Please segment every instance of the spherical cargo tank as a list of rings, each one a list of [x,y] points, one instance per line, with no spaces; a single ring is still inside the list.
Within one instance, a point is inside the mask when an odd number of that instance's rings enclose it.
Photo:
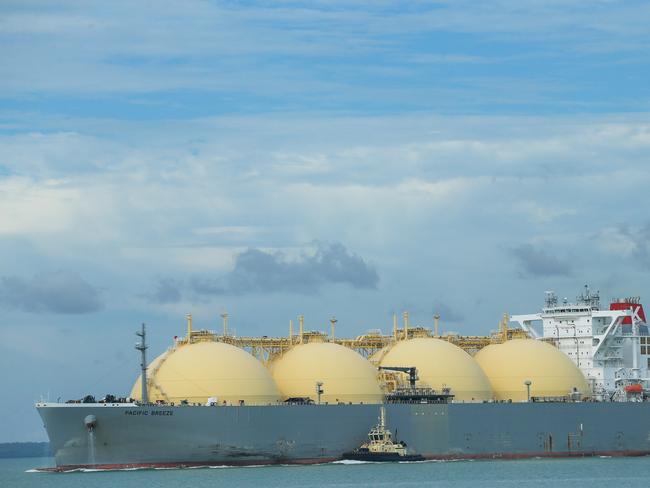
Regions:
[[[382,357],[380,365],[385,366],[416,367],[419,380],[416,386],[425,386],[436,389],[447,387],[451,388],[456,400],[463,401],[479,401],[491,399],[492,393],[489,381],[483,371],[469,354],[457,346],[441,339],[429,338],[416,338],[398,342]]]
[[[300,397],[307,398],[317,401],[317,383],[322,382],[321,402],[334,403],[381,403],[383,396],[377,377],[377,371],[368,361],[355,351],[337,344],[323,342],[319,343],[314,342],[295,346],[271,364],[271,372],[284,399]]]
[[[218,403],[238,404],[242,401],[246,404],[260,404],[277,403],[280,399],[279,391],[268,371],[261,362],[245,351],[234,346],[218,342],[200,342],[191,344],[180,345],[154,359],[148,367],[149,401],[153,402],[160,400],[179,403],[182,399],[192,403],[206,403],[209,398],[216,398]],[[141,399],[141,381],[139,377],[132,390],[131,397]]]
[[[575,390],[586,396],[590,395],[590,388],[583,374],[570,358],[553,346],[541,341],[530,339],[513,339],[501,344],[494,344],[484,348],[476,354],[475,358],[489,379],[496,399],[501,400],[523,401],[527,400],[528,394],[526,382],[530,382],[530,395],[541,397],[555,397],[566,396]]]
[[[381,361],[390,348],[390,346],[384,346],[384,347],[376,351],[371,355],[368,358],[369,362],[373,365],[378,366],[380,365]]]

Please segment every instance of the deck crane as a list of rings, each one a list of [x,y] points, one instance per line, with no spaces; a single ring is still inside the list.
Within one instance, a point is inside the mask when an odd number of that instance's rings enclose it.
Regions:
[[[417,371],[416,367],[410,367],[388,366],[379,366],[378,369],[381,370],[393,371],[400,372],[404,372],[409,374],[409,385],[411,389],[414,389],[416,385],[416,381],[420,378],[417,377]]]

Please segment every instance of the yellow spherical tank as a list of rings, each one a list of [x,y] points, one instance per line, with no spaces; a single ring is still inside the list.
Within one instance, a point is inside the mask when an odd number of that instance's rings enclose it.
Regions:
[[[483,371],[469,354],[459,347],[444,340],[432,338],[415,338],[396,343],[383,357],[381,361],[381,366],[416,367],[419,380],[416,386],[425,386],[436,389],[447,387],[451,388],[455,400],[464,401],[479,401],[491,399],[492,393],[489,381]]]
[[[219,403],[238,404],[242,401],[246,404],[265,404],[278,402],[281,398],[278,389],[268,371],[258,360],[244,350],[227,344],[216,342],[201,342],[192,344],[180,345],[156,358],[148,368],[149,401],[154,402],[160,400],[179,403],[182,399],[192,403],[205,403],[210,398],[216,398]],[[133,387],[131,397],[141,399],[141,382],[139,377]]]
[[[513,339],[501,344],[494,344],[484,348],[476,354],[475,358],[490,380],[496,399],[501,400],[523,401],[527,400],[528,394],[526,382],[530,381],[530,396],[553,397],[566,396],[576,389],[584,396],[590,395],[590,388],[583,374],[570,358],[552,345],[534,339]]]
[[[295,397],[308,397],[317,402],[316,384],[321,381],[323,393],[320,402],[335,403],[341,402],[364,403],[381,403],[383,396],[377,377],[377,371],[366,359],[356,352],[340,345],[331,343],[309,343],[296,346],[272,363],[271,372],[284,399]]]
[[[386,346],[376,351],[371,355],[368,358],[369,362],[373,365],[379,366],[381,362],[381,360],[388,351],[390,348],[390,346]]]

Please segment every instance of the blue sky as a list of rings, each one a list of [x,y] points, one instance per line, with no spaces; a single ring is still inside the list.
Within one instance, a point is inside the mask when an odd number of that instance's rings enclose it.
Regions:
[[[355,335],[376,327],[390,331],[392,313],[409,309],[413,323],[429,326],[438,311],[443,330],[482,335],[495,328],[503,312],[526,313],[539,309],[545,289],[573,298],[587,282],[607,299],[627,294],[647,297],[650,262],[648,203],[650,136],[650,5],[640,1],[245,2],[169,1],[154,2],[4,1],[0,7],[0,360],[2,391],[0,441],[44,439],[45,434],[31,404],[43,395],[54,399],[128,392],[139,368],[133,333],[141,321],[149,323],[153,353],[161,353],[184,328],[184,313],[193,312],[196,326],[219,329],[219,314],[227,310],[237,334],[286,334],[288,320],[305,313],[307,329],[328,330],[328,317],[338,316],[338,335]]]

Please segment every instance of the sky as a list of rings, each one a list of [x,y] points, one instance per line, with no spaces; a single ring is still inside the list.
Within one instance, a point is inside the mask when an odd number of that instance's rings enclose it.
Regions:
[[[139,368],[134,332],[143,321],[148,325],[151,355],[160,355],[185,328],[184,314],[193,313],[195,328],[220,329],[220,313],[229,312],[231,331],[239,335],[286,335],[289,321],[304,313],[306,329],[327,331],[331,315],[338,317],[337,336],[355,336],[373,328],[390,333],[393,313],[409,310],[412,324],[432,327],[432,315],[439,312],[441,331],[484,335],[495,329],[503,313],[534,313],[541,308],[546,289],[573,299],[586,283],[600,292],[604,302],[620,296],[650,297],[650,193],[650,4],[643,1],[575,0],[395,1],[159,1],[3,0],[0,4],[0,413],[0,442],[47,439],[32,402],[129,392]]]

